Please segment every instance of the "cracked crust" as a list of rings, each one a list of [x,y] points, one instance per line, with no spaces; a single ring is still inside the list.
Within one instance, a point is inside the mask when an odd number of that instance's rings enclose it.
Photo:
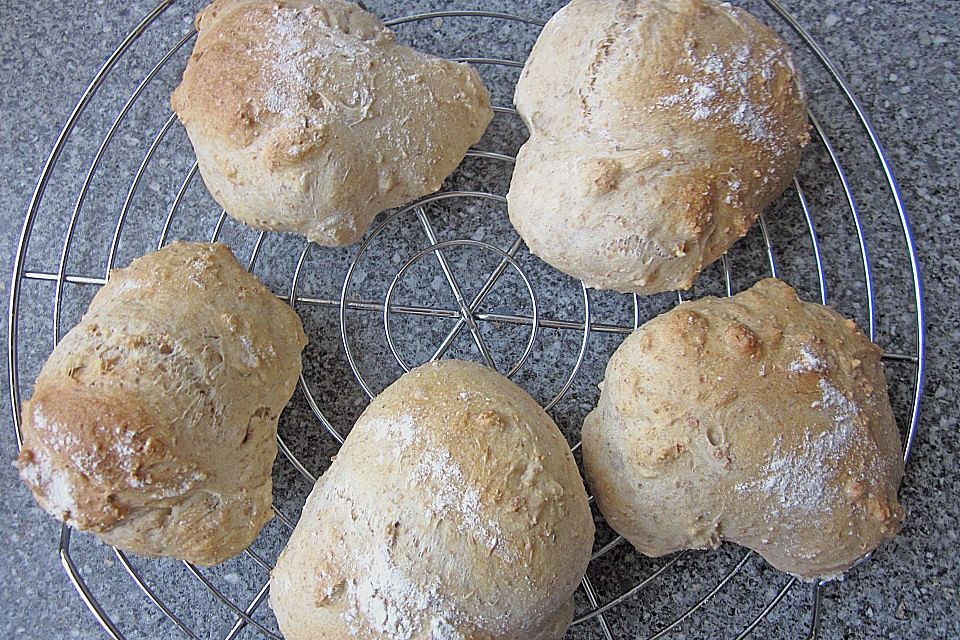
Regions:
[[[552,265],[596,288],[648,294],[691,287],[697,275],[743,236],[759,215],[789,184],[809,137],[804,97],[786,45],[769,29],[743,10],[712,0],[574,0],[549,20],[526,63],[516,89],[515,103],[531,134],[519,153],[508,197],[510,220],[533,252]]]
[[[22,408],[24,446],[17,463],[22,477],[45,511],[80,530],[92,532],[111,545],[143,555],[171,556],[204,565],[216,564],[244,550],[272,516],[271,471],[277,451],[276,432],[279,415],[291,395],[301,368],[300,352],[307,342],[297,315],[241,267],[225,245],[177,242],[111,273],[108,283],[98,292],[80,323],[65,336],[43,366],[31,398]]]

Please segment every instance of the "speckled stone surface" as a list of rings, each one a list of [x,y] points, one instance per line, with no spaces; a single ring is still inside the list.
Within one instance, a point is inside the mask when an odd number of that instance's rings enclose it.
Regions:
[[[789,0],[785,3],[831,55],[876,125],[900,181],[913,223],[927,291],[928,378],[917,440],[901,496],[909,515],[903,533],[868,562],[823,590],[821,638],[960,638],[958,535],[960,496],[957,420],[960,335],[957,306],[960,158],[957,135],[960,4],[953,0],[858,2]],[[88,3],[0,3],[0,204],[0,251],[10,263],[33,186],[59,130],[95,69],[153,3],[104,0]],[[56,554],[59,527],[36,507],[8,463],[0,464],[0,637],[14,639],[101,638],[103,632],[69,585]],[[815,60],[805,51],[799,55],[816,114],[839,152],[861,208],[873,261],[877,341],[891,352],[911,353],[915,340],[909,274],[895,212],[859,125]],[[105,82],[71,137],[38,214],[25,265],[36,272],[55,272],[80,185],[96,148],[117,112],[149,67],[188,29],[199,2],[179,2],[152,26]],[[170,113],[166,103],[190,45],[186,45],[148,86],[107,149],[76,224],[66,273],[103,277],[111,237],[136,168]],[[799,175],[821,237],[829,301],[865,326],[868,312],[856,237],[839,182],[822,145],[811,146]],[[687,556],[604,617],[614,638],[645,638],[688,609],[736,565],[744,552],[728,545],[718,551]],[[119,266],[154,246],[193,157],[178,123],[162,139],[130,205],[115,257]],[[297,304],[312,340],[304,365],[309,387],[334,427],[345,432],[367,402],[344,358],[337,315],[331,306]],[[88,536],[78,535],[70,549],[79,571],[128,638],[180,637],[128,578],[118,558]],[[733,638],[775,597],[788,580],[754,557],[670,638]],[[445,56],[494,56],[522,60],[536,36],[536,27],[450,18],[397,28],[400,39]],[[222,607],[179,563],[131,558],[132,565],[201,638],[224,637],[233,623]],[[399,269],[426,242],[413,214],[390,218],[357,263],[347,296],[379,300]],[[792,190],[766,214],[781,274],[814,300],[819,289],[800,203]],[[462,197],[426,209],[440,239],[471,238],[506,249],[514,239],[500,203]],[[577,359],[582,333],[543,328],[516,379],[544,403],[557,394]],[[25,395],[51,346],[53,282],[30,280],[21,289],[18,372]],[[593,402],[605,359],[622,339],[618,334],[594,333],[579,375],[552,413],[573,444]],[[383,336],[379,313],[355,311],[345,317],[347,340],[372,391],[379,390],[401,372]],[[585,313],[580,286],[521,251],[517,262],[536,290],[540,316],[575,320]],[[307,468],[320,473],[335,449],[298,391],[281,425],[281,432]],[[314,249],[307,251],[296,290],[300,297],[335,299],[357,249]],[[665,563],[644,558],[621,545],[590,568],[600,602],[607,602]],[[395,302],[453,308],[447,284],[429,257],[411,263],[396,285]],[[541,0],[488,2],[374,1],[366,6],[385,17],[434,8],[484,8],[547,18],[561,3]],[[254,269],[277,292],[288,293],[303,242],[291,236],[267,235]],[[188,184],[169,229],[169,237],[209,237],[219,213],[198,179]],[[757,630],[756,638],[804,638],[810,621],[810,590],[797,584]],[[427,358],[453,321],[391,318],[399,354],[412,363]],[[257,594],[266,573],[243,556],[205,574],[227,596],[246,606]],[[498,160],[467,159],[445,188],[505,192],[510,169]],[[761,235],[755,228],[731,253],[735,289],[743,289],[768,269]],[[502,368],[521,358],[529,327],[488,322],[483,328]],[[455,273],[471,293],[497,261],[493,252],[466,247],[449,250]],[[533,310],[521,278],[509,270],[483,311],[529,315]],[[278,506],[295,515],[310,487],[282,457],[275,469]],[[524,139],[523,127],[510,116],[499,115],[478,148],[512,154]],[[594,292],[590,300],[595,323],[630,324],[634,309],[627,297]],[[892,362],[887,365],[895,410],[904,427],[910,414],[912,365]],[[66,284],[61,323],[64,331],[77,321],[96,286]],[[496,104],[508,106],[517,71],[483,66]],[[244,260],[250,257],[257,235],[228,220],[222,236]],[[4,383],[0,457],[10,462],[16,451],[7,387]],[[284,528],[274,521],[254,547],[271,561],[283,546]],[[723,293],[722,271],[707,271],[692,295]],[[640,320],[671,307],[676,299],[666,295],[641,301]],[[603,638],[596,620],[572,628],[570,638]],[[452,355],[477,357],[466,335],[453,345]],[[253,616],[269,630],[276,625],[265,604]],[[758,13],[783,33],[787,28],[762,6]],[[612,533],[601,525],[597,542],[610,541]],[[248,627],[238,637],[259,637]],[[577,611],[588,609],[581,593]]]

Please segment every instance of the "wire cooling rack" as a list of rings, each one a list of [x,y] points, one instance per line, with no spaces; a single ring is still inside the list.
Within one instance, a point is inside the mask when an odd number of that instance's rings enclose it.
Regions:
[[[639,298],[590,290],[532,257],[507,222],[504,199],[515,154],[526,133],[509,101],[522,64],[544,21],[491,11],[433,11],[412,2],[420,13],[388,21],[402,40],[430,52],[473,63],[483,74],[497,104],[490,130],[440,192],[402,209],[382,214],[361,245],[338,250],[312,246],[292,235],[255,232],[227,218],[204,190],[189,143],[169,108],[168,95],[178,80],[196,32],[190,26],[197,3],[166,0],[143,18],[101,66],[67,120],[41,172],[25,221],[15,261],[9,308],[9,378],[14,422],[20,442],[19,407],[49,350],[80,315],[110,269],[176,238],[224,240],[258,276],[300,312],[311,339],[299,388],[281,422],[274,478],[277,517],[243,555],[214,568],[132,557],[63,526],[58,551],[68,577],[109,637],[281,638],[266,601],[270,568],[296,521],[302,502],[367,401],[404,371],[426,360],[448,356],[478,359],[513,377],[551,411],[578,456],[580,423],[595,402],[604,364],[621,339],[643,322],[687,297],[731,294],[770,274],[786,278],[808,298],[834,304],[884,347],[892,399],[903,433],[905,459],[909,458],[917,427],[924,372],[923,295],[910,225],[892,169],[867,115],[826,53],[777,0],[743,3],[792,41],[811,97],[813,140],[793,186],[722,260],[705,272],[691,292]],[[728,545],[714,552],[686,552],[659,559],[643,558],[597,517],[597,544],[589,570],[577,595],[577,615],[570,638],[666,637],[680,631],[687,637],[815,637],[818,631],[822,584],[803,589],[796,579],[776,572],[751,552]],[[830,114],[822,125],[816,114]]]

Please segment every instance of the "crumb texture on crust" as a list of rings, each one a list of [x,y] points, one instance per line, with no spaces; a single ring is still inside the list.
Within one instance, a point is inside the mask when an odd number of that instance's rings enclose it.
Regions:
[[[172,105],[186,129],[197,155],[200,172],[212,195],[230,215],[256,228],[297,232],[323,245],[345,245],[359,240],[377,213],[436,191],[461,160],[471,144],[477,143],[492,117],[488,93],[475,69],[419,52],[396,43],[393,35],[377,18],[346,0],[216,0],[197,16],[198,38],[181,83],[172,95]]]
[[[583,432],[584,459],[589,484],[608,523],[642,552],[655,557],[683,549],[705,549],[730,541],[753,549],[779,569],[809,580],[836,577],[899,530],[905,513],[896,498],[903,471],[901,441],[889,401],[879,348],[850,321],[826,306],[800,301],[792,288],[779,280],[767,279],[729,299],[706,298],[685,304],[644,324],[625,341],[609,361],[598,406],[586,419]]]
[[[299,522],[272,575],[270,601],[286,639],[377,638],[462,640],[469,638],[560,640],[573,617],[573,596],[590,560],[594,531],[587,495],[568,444],[551,419],[527,393],[495,371],[476,364],[447,360],[413,369],[379,395],[361,415],[336,458],[310,494]]]
[[[177,242],[113,271],[77,326],[66,334],[43,366],[31,398],[22,408],[24,446],[17,462],[21,476],[45,511],[80,530],[92,532],[108,543],[128,551],[150,556],[171,556],[204,565],[218,563],[244,550],[272,516],[271,473],[277,451],[276,432],[280,413],[291,396],[301,369],[300,353],[307,341],[298,316],[241,266],[225,245]]]
[[[533,252],[552,265],[596,288],[648,294],[690,287],[701,270],[717,259],[752,226],[761,211],[785,189],[798,167],[802,151],[809,138],[805,100],[787,45],[770,29],[743,10],[715,0],[573,0],[548,22],[527,60],[516,89],[515,103],[531,134],[519,152],[508,198],[510,220]]]

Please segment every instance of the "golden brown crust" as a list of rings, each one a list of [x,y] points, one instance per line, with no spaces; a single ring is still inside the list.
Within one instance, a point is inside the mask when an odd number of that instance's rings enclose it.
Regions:
[[[534,47],[518,83],[514,102],[530,129],[531,139],[521,148],[508,197],[511,220],[532,251],[557,268],[585,281],[590,286],[642,293],[689,288],[702,268],[719,258],[789,183],[809,136],[804,99],[787,47],[771,30],[744,11],[714,0],[574,0],[550,20]]]
[[[546,413],[525,392],[494,371],[475,364],[447,360],[413,369],[378,396],[361,416],[334,461],[308,498],[302,517],[272,576],[271,603],[285,637],[291,640],[366,638],[485,638],[559,640],[572,620],[572,597],[590,558],[594,529],[585,491],[567,442]]]
[[[197,16],[198,39],[181,83],[172,95],[172,105],[187,130],[197,154],[200,172],[215,199],[234,217],[257,228],[298,232],[321,244],[338,245],[356,242],[379,211],[398,206],[437,190],[492,120],[489,96],[477,72],[468,66],[436,58],[397,44],[392,33],[374,16],[345,0],[216,0]]]
[[[225,245],[176,243],[111,273],[108,283],[98,292],[80,323],[62,339],[43,367],[31,400],[22,406],[24,447],[18,461],[21,475],[45,510],[78,529],[94,532],[108,542],[129,551],[149,555],[168,555],[207,565],[219,562],[243,550],[271,517],[271,473],[276,451],[276,423],[300,372],[300,351],[307,342],[297,315],[240,266]]]
[[[199,35],[181,84],[173,93],[171,100],[174,109],[182,118],[200,127],[205,134],[223,137],[235,147],[247,146],[281,115],[271,108],[270,97],[277,81],[269,58],[287,54],[289,65],[295,65],[297,53],[305,53],[311,42],[303,33],[302,51],[272,51],[266,37],[272,34],[271,25],[279,25],[281,12],[308,15],[318,29],[333,29],[352,36],[369,46],[384,46],[393,42],[393,34],[373,16],[350,2],[316,2],[309,0],[262,1],[256,0],[216,0],[197,14],[196,25]]]
[[[149,420],[139,408],[119,402],[109,392],[90,398],[78,384],[59,387],[47,386],[39,389],[23,408],[24,423],[30,425],[24,448],[19,457],[19,465],[24,471],[35,465],[37,479],[31,486],[45,510],[83,530],[104,532],[124,518],[130,510],[122,495],[145,481],[150,467],[170,464],[171,458],[164,443],[148,437]],[[59,471],[44,462],[54,456],[78,462]],[[130,449],[122,456],[113,453],[110,442],[121,441]],[[116,491],[102,492],[102,487],[112,487]],[[157,482],[152,488],[162,489]]]
[[[606,521],[645,554],[658,556],[682,549],[714,547],[725,539],[754,549],[776,567],[807,579],[836,577],[899,530],[903,514],[896,497],[903,470],[898,430],[889,403],[879,350],[853,323],[825,306],[800,301],[791,287],[771,278],[729,299],[706,298],[683,305],[648,322],[625,341],[609,362],[598,406],[586,419],[583,435],[584,458],[591,487]]]

